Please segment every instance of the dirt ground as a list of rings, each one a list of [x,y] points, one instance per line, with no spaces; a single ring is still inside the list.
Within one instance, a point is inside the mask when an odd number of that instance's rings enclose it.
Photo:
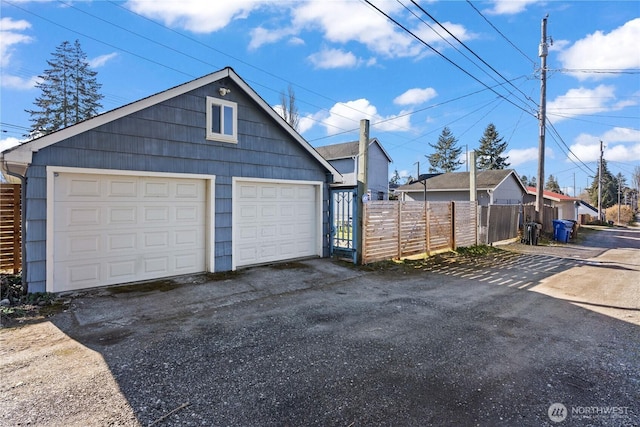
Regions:
[[[56,314],[0,329],[0,425],[78,426],[197,425],[506,425],[640,425],[640,229],[588,230],[576,243],[535,247],[513,244],[481,257],[444,257],[401,264],[389,263],[359,268],[326,259],[253,268],[221,276],[194,276],[154,284],[108,288],[67,296],[69,304]],[[548,415],[559,403],[567,412],[558,424]]]

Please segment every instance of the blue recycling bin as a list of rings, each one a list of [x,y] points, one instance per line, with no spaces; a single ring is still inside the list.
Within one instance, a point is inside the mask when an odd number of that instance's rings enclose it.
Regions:
[[[553,220],[554,232],[554,240],[564,243],[568,243],[571,231],[571,228],[567,228],[567,223],[562,220]]]

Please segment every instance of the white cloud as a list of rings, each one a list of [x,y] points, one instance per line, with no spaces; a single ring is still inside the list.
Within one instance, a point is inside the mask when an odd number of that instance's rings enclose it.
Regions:
[[[538,158],[538,148],[528,148],[524,149],[510,149],[506,154],[509,163],[512,168],[525,163],[530,162],[537,162]]]
[[[600,135],[594,135],[583,133],[577,136],[571,146],[571,150],[578,158],[584,162],[593,162],[598,161],[600,154],[600,141],[604,141],[604,156],[606,160],[625,162],[640,160],[640,130],[615,127]],[[575,160],[574,156],[570,155],[570,158]]]
[[[379,114],[376,107],[370,103],[367,99],[362,98],[355,100],[336,104],[329,110],[329,114],[324,116],[322,122],[329,136],[343,131],[357,129],[361,119],[369,119],[372,128],[381,131],[411,131],[410,115],[403,111],[396,115],[383,116]]]
[[[344,68],[350,68],[355,67],[358,63],[357,57],[351,52],[346,52],[340,49],[329,49],[325,48],[319,52],[309,55],[308,58],[315,68],[321,69]]]
[[[604,133],[600,138],[601,140],[606,141],[618,143],[624,143],[628,142],[635,143],[640,143],[640,130],[625,128],[618,127],[614,127],[614,128]]]
[[[315,125],[320,121],[323,116],[321,112],[315,115],[309,114],[302,116],[300,116],[298,126],[298,133],[303,134],[311,129]]]
[[[294,36],[290,38],[289,39],[287,42],[289,45],[296,46],[305,45],[305,43],[304,39],[301,38],[296,36]]]
[[[355,41],[364,45],[373,52],[389,57],[415,56],[421,52],[422,48],[409,36],[397,30],[394,25],[382,15],[373,9],[359,2],[338,1],[310,0],[300,3],[293,11],[293,27],[300,30],[318,29],[323,33],[326,40],[335,43],[346,43]],[[399,9],[400,4],[389,2],[383,2],[380,8],[390,14]]]
[[[257,49],[266,44],[276,43],[282,39],[292,35],[296,33],[292,28],[282,28],[275,30],[270,30],[263,27],[257,27],[250,31],[251,39],[249,45],[249,49],[253,50]]]
[[[109,54],[101,55],[88,61],[91,68],[98,68],[103,66],[109,61],[117,57],[118,53],[114,52]]]
[[[398,29],[395,25],[374,9],[360,2],[342,0],[338,1],[308,0],[302,2],[284,3],[282,8],[290,6],[292,21],[289,26],[281,25],[271,30],[262,26],[251,31],[252,39],[250,43],[251,48],[256,48],[268,43],[275,43],[287,36],[293,36],[296,40],[302,31],[320,31],[327,42],[342,44],[356,42],[365,46],[373,53],[392,58],[418,56],[425,52],[424,47],[409,35]],[[412,31],[421,36],[427,41],[437,46],[443,45],[443,39],[420,23]],[[443,22],[446,27],[461,40],[469,40],[475,36],[462,25],[448,22]],[[402,12],[402,7],[398,2],[378,1],[380,9],[390,15]],[[440,31],[446,38],[451,38],[444,31]]]
[[[18,145],[23,141],[19,139],[14,137],[9,137],[4,139],[0,139],[0,152],[4,151]]]
[[[576,42],[570,47],[559,54],[559,58],[564,68],[582,70],[607,69],[620,70],[640,68],[640,55],[638,51],[638,40],[640,40],[640,17],[630,21],[606,34],[601,31],[597,31]],[[577,72],[572,74],[580,80],[591,79],[595,80],[615,76],[615,74],[597,73],[585,73]]]
[[[399,105],[418,105],[428,101],[436,97],[437,93],[435,89],[431,88],[413,88],[406,91],[402,94],[397,97],[393,100],[394,104]]]
[[[493,8],[487,11],[488,13],[498,15],[511,15],[519,13],[525,11],[528,5],[538,2],[540,0],[493,0]]]
[[[0,19],[0,67],[6,67],[10,62],[13,51],[13,46],[22,43],[29,43],[34,40],[32,37],[19,33],[20,31],[24,31],[30,28],[31,24],[27,21],[23,20],[15,20],[5,17]]]
[[[214,3],[198,0],[166,1],[130,0],[125,5],[133,11],[147,17],[163,21],[166,25],[185,29],[195,33],[208,33],[217,31],[223,28],[233,20],[246,18],[251,12],[269,4],[269,0],[247,0],[219,1]]]
[[[619,110],[624,107],[637,104],[637,101],[625,101],[621,103],[615,103],[615,88],[610,85],[600,85],[593,89],[590,89],[582,87],[568,90],[565,94],[558,97],[547,104],[547,114],[555,124],[564,119],[581,115],[595,114],[599,112]]]
[[[310,114],[304,115],[299,116],[298,127],[297,129],[298,133],[302,134],[308,131],[324,117],[321,112],[315,115]],[[276,112],[279,115],[284,118],[283,110],[281,105],[271,106]]]
[[[425,26],[422,26],[414,31],[423,41],[439,49],[447,47],[448,45],[447,41],[454,43],[457,43],[453,37],[444,30],[438,26],[433,26],[433,29]],[[443,22],[442,25],[457,38],[462,42],[478,38],[476,34],[469,31],[462,25],[449,22]]]
[[[3,74],[0,80],[0,86],[4,88],[10,89],[23,90],[29,90],[35,88],[35,86],[41,79],[37,76],[33,76],[29,78],[22,78],[18,76]]]

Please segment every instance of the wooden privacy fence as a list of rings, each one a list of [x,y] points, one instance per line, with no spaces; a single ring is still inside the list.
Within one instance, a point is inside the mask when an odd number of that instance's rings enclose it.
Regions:
[[[20,205],[21,195],[21,188],[20,184],[6,184],[4,183],[0,185],[0,270],[13,270],[14,275],[21,269],[21,209]]]
[[[384,260],[401,258],[421,254],[430,254],[438,251],[454,249],[459,246],[471,246],[476,244],[477,214],[477,206],[475,202],[433,202],[411,201],[374,201],[364,204],[363,219],[362,260],[363,264]]]
[[[480,243],[489,245],[496,242],[512,239],[518,237],[519,225],[519,217],[521,210],[521,205],[492,205],[488,206],[484,206],[480,208],[480,220],[479,241]]]
[[[558,208],[550,206],[544,206],[543,217],[543,223],[544,221],[542,232],[550,234],[553,234],[554,230],[553,224],[553,220],[558,219]],[[535,221],[536,215],[535,205],[523,205],[523,214],[524,222],[528,222]]]

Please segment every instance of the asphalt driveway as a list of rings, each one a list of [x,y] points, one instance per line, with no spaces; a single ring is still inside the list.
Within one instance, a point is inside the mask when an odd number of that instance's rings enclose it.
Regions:
[[[69,310],[38,324],[0,331],[0,372],[2,376],[0,424],[66,425],[215,425],[246,426],[478,425],[485,426],[596,425],[640,425],[640,326],[634,322],[640,310],[633,286],[640,283],[640,234],[634,231],[612,247],[627,254],[619,264],[606,246],[593,256],[562,258],[558,254],[501,252],[482,258],[433,260],[423,263],[357,268],[329,260],[313,260],[245,270],[222,276],[195,276],[146,286],[111,288],[74,296]],[[594,268],[608,300],[598,302],[599,294],[573,295],[572,271],[584,272]],[[607,294],[605,284],[621,274],[630,287]]]

